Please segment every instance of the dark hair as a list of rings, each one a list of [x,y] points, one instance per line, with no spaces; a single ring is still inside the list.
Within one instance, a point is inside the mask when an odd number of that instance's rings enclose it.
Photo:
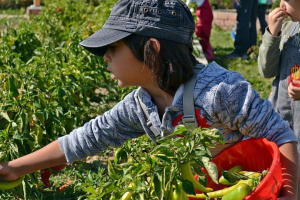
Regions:
[[[159,88],[168,93],[174,95],[179,86],[184,83],[191,78],[193,73],[193,69],[197,62],[195,58],[192,54],[189,49],[189,45],[178,43],[172,41],[161,39],[156,38],[160,43],[161,48],[158,53],[150,43],[150,37],[142,36],[134,34],[125,38],[124,42],[132,52],[136,58],[140,61],[145,63],[153,73],[156,77],[157,85],[158,83]]]

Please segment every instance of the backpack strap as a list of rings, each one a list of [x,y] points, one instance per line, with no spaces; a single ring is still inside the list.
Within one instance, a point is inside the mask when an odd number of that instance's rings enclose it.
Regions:
[[[182,118],[182,122],[190,125],[196,128],[198,125],[197,119],[195,115],[194,102],[194,88],[197,81],[197,75],[200,70],[203,69],[204,65],[198,64],[197,64],[194,69],[194,73],[191,79],[190,79],[184,84],[183,101],[183,111],[184,115]],[[154,134],[157,137],[161,135],[161,134],[158,130],[154,128],[150,120],[146,105],[142,102],[140,95],[138,93],[138,99],[143,111],[147,118],[147,122],[146,123],[147,125]]]
[[[139,102],[145,115],[146,115],[147,119],[146,125],[150,128],[150,130],[154,133],[155,137],[157,137],[161,135],[159,131],[153,127],[155,126],[152,125],[152,121],[151,123],[150,119],[147,109],[146,105],[142,102],[140,95],[138,93],[138,96]]]
[[[205,66],[203,65],[197,64],[194,69],[194,73],[191,79],[184,84],[183,101],[183,112],[184,116],[182,118],[182,122],[186,124],[188,124],[196,128],[198,127],[198,124],[197,119],[195,115],[194,100],[194,90],[197,80],[197,75],[200,70]]]

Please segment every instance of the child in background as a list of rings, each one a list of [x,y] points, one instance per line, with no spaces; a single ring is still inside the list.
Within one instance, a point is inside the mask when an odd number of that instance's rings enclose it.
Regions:
[[[210,43],[210,37],[212,25],[213,18],[213,14],[211,6],[209,2],[209,0],[187,0],[187,5],[191,4],[192,3],[196,3],[197,6],[196,11],[196,15],[198,19],[196,25],[196,36],[201,39],[200,40],[199,42],[202,47],[202,49],[207,60],[212,60],[214,59],[214,55],[212,47]]]
[[[141,86],[134,90],[110,110],[92,120],[39,150],[12,161],[0,163],[0,181],[14,180],[23,175],[43,169],[95,155],[104,150],[109,146],[118,147],[131,138],[136,138],[146,134],[155,142],[157,137],[173,133],[176,123],[173,127],[173,121],[183,114],[183,100],[184,84],[193,76],[197,80],[192,91],[195,110],[194,122],[202,126],[219,129],[224,135],[226,142],[226,147],[234,144],[244,138],[265,138],[276,143],[281,153],[281,163],[283,171],[283,186],[280,200],[293,200],[298,193],[294,187],[298,182],[299,165],[296,147],[297,139],[288,125],[273,109],[269,101],[260,99],[259,95],[239,73],[226,70],[214,62],[206,66],[199,64],[191,53],[191,44],[195,27],[193,16],[185,3],[180,0],[119,0],[114,6],[108,19],[100,30],[80,43],[86,49],[96,55],[102,56],[108,64],[107,69],[111,74],[111,78],[117,80],[120,87]],[[148,119],[143,111],[144,106],[149,115]],[[220,145],[216,150],[222,151],[224,146]],[[196,66],[200,71],[193,73]]]
[[[284,120],[288,121],[291,128],[295,133],[298,139],[298,151],[300,154],[300,147],[299,143],[300,139],[300,83],[300,25],[300,0],[291,0],[287,1],[281,0],[280,7],[273,10],[269,15],[269,25],[264,34],[262,43],[259,50],[258,65],[259,71],[262,76],[266,78],[276,77],[272,85],[272,91],[269,98],[276,112],[280,114]],[[289,15],[292,21],[283,22]]]

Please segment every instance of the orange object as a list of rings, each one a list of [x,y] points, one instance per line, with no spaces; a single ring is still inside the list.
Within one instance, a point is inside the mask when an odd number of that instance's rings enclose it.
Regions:
[[[59,192],[60,192],[66,188],[67,188],[67,185],[65,184],[63,185],[59,188]]]
[[[73,183],[73,181],[71,179],[69,182],[68,180],[68,185],[74,184]]]
[[[258,139],[250,139],[242,141],[224,150],[212,160],[217,165],[219,173],[219,178],[221,175],[221,169],[227,170],[237,165],[241,165],[246,171],[252,171],[261,172],[265,170],[269,169],[267,174],[262,180],[260,184],[248,195],[243,200],[257,200],[276,199],[280,191],[282,184],[282,174],[280,162],[280,154],[279,150],[277,146],[274,142],[271,142],[264,138]],[[228,186],[220,184],[219,185],[213,182],[207,174],[208,183],[207,187],[212,188],[215,190],[219,190],[224,188]],[[188,198],[191,200],[197,200],[199,199],[193,198]],[[197,174],[194,178],[198,179]],[[196,191],[196,193],[202,193],[197,191]]]

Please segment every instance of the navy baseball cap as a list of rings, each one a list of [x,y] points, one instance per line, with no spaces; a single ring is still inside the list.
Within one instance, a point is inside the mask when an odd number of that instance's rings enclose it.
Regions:
[[[114,6],[107,20],[101,29],[81,42],[80,45],[92,53],[98,56],[104,56],[109,44],[116,42],[132,34],[134,34],[163,39],[190,45],[192,42],[195,25],[194,19],[187,5],[182,0],[119,0]]]

